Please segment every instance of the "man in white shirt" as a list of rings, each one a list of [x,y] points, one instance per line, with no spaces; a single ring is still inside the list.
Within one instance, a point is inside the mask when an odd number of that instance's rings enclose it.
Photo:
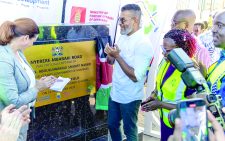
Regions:
[[[112,88],[109,101],[108,118],[108,127],[113,141],[122,141],[122,136],[120,130],[120,121],[123,120],[124,127],[124,133],[128,141],[137,141],[137,118],[140,104],[142,99],[144,95],[144,91],[143,91],[146,72],[153,54],[153,50],[149,39],[145,36],[143,31],[140,29],[141,11],[140,7],[135,4],[128,4],[122,7],[121,12],[119,19],[120,31],[121,35],[119,39],[118,44],[111,47],[107,44],[105,48],[105,53],[108,55],[107,58],[108,63],[113,64],[114,62],[114,67],[112,84]]]

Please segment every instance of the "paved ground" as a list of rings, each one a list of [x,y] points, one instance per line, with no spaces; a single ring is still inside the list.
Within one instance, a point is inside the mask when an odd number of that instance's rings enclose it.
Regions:
[[[144,128],[144,112],[143,111],[139,111],[138,120],[138,126],[142,128]],[[160,141],[160,139],[158,138],[153,137],[146,135],[143,136],[143,141]],[[157,126],[156,128],[158,129]]]
[[[143,130],[144,128],[144,112],[140,110],[139,112],[138,119],[138,126],[142,128]],[[146,135],[145,136],[144,134],[143,139],[142,141],[160,141],[160,139],[156,138]],[[90,107],[94,108],[94,106],[95,100],[93,96],[92,97],[91,95],[89,100],[91,105],[93,105]],[[100,139],[96,139],[92,141],[103,141],[108,140],[107,137],[107,136],[104,137]],[[153,127],[156,128],[158,131],[159,129],[159,127]],[[96,110],[92,109],[94,113],[94,111]]]
[[[149,136],[145,135],[143,137],[143,141],[160,141],[160,139]]]

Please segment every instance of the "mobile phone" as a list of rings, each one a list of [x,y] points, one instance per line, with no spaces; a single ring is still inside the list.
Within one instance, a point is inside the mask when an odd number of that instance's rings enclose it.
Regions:
[[[149,99],[149,100],[141,102],[141,106],[144,105],[149,102],[155,100],[153,99]]]
[[[150,101],[143,101],[145,102],[141,102],[141,106],[142,106]]]
[[[198,99],[191,99],[182,101],[177,104],[177,108],[178,116],[180,117],[182,125],[182,141],[207,141],[209,140],[208,135],[208,126],[207,109],[205,101],[202,99],[196,98]]]

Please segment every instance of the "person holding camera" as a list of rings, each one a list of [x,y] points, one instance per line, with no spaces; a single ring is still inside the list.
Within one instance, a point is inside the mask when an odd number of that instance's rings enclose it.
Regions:
[[[208,119],[209,121],[212,125],[212,127],[214,131],[214,132],[213,134],[210,130],[209,135],[209,141],[224,141],[225,139],[225,137],[224,132],[222,127],[216,119],[209,110],[208,112],[207,110]],[[168,139],[168,141],[182,141],[182,124],[180,119],[178,117],[175,121],[175,127],[173,135],[171,135]],[[225,113],[225,108],[223,108],[223,112]]]
[[[159,66],[156,82],[156,86],[155,90],[151,96],[145,101],[143,101],[147,103],[142,105],[142,110],[148,112],[148,111],[152,111],[158,109],[160,114],[161,128],[161,140],[163,141],[167,141],[168,137],[172,134],[173,134],[173,128],[170,124],[168,117],[170,110],[175,109],[178,101],[187,99],[188,98],[192,98],[192,94],[196,91],[195,90],[189,89],[184,83],[181,77],[182,72],[178,70],[171,64],[167,58],[168,53],[173,49],[176,48],[182,48],[185,52],[191,59],[194,55],[196,50],[196,42],[194,38],[188,31],[180,29],[173,29],[166,33],[163,39],[163,44],[162,48],[164,57]]]
[[[223,107],[225,106],[225,68],[225,21],[224,23],[225,15],[225,11],[222,11],[216,15],[213,21],[213,25],[212,30],[213,40],[215,47],[222,49],[219,60],[211,66],[209,68],[207,80],[210,89],[212,93],[212,94],[221,95]],[[216,119],[211,113],[212,112],[208,112],[208,119],[211,123],[214,130],[214,133],[210,132],[209,136],[209,140],[212,141],[223,141],[225,140],[224,131],[222,127]],[[181,141],[182,139],[181,135],[182,129],[182,124],[180,120],[176,118],[174,134],[169,137],[168,141]],[[223,112],[225,115],[225,108],[223,108]]]

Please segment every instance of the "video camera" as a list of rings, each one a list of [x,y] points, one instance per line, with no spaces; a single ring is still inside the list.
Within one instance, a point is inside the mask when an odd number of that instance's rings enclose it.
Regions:
[[[207,105],[207,109],[211,112],[219,123],[220,123],[224,130],[225,130],[225,115],[222,111],[222,97],[219,95],[218,95],[211,94],[207,96],[207,100],[209,104]]]
[[[189,57],[183,50],[182,48],[176,48],[171,51],[170,52],[167,57],[170,62],[181,72],[182,72],[182,76],[181,74],[182,79],[186,85],[187,87],[196,89],[197,90],[197,94],[202,93],[207,94],[206,97],[206,99],[209,104],[207,105],[207,109],[211,111],[211,112],[224,129],[225,129],[225,115],[222,111],[222,100],[221,96],[213,94],[209,94],[211,93],[209,89],[206,81],[202,74],[201,74],[199,70],[194,67],[194,63]],[[175,119],[177,116],[177,112],[174,108],[174,110],[171,110],[168,116],[170,124],[173,125],[174,125]]]
[[[183,81],[187,87],[191,88],[196,89],[198,93],[201,93],[203,91],[210,93],[209,87],[208,89],[207,83],[205,79],[198,69],[196,68],[194,63],[190,58],[183,50],[182,48],[176,48],[171,51],[170,52],[167,57],[168,59],[175,67],[177,69],[181,72],[182,72],[182,74],[181,76]],[[206,85],[204,85],[205,83]]]

